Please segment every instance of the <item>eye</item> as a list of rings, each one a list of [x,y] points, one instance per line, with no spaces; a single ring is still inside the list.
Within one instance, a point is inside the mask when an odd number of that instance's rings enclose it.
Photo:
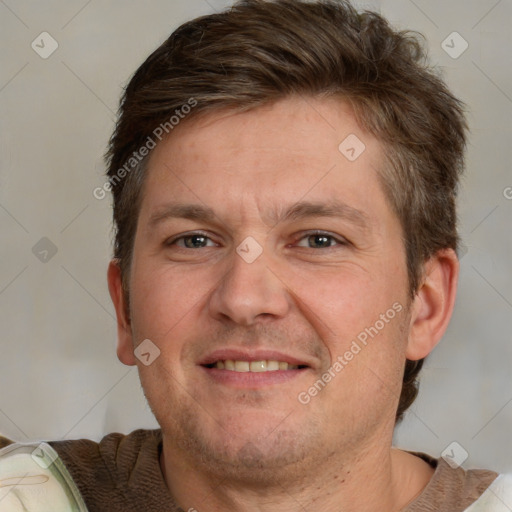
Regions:
[[[338,245],[347,245],[347,243],[344,239],[335,237],[327,233],[319,232],[315,232],[307,234],[301,238],[297,244],[297,246],[317,249],[328,248]]]
[[[182,248],[191,249],[195,249],[207,247],[215,247],[218,245],[204,234],[200,233],[193,233],[191,234],[183,235],[166,242],[166,245],[170,246],[175,245]]]

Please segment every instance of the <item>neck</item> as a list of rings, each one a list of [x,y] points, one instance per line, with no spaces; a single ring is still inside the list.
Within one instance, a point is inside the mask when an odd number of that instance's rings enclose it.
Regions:
[[[187,459],[187,455],[168,442],[164,436],[161,464],[165,479],[172,494],[183,510],[208,510],[213,512],[229,510],[235,512],[264,512],[278,510],[285,512],[300,512],[313,509],[328,512],[364,512],[399,511],[418,496],[427,484],[433,473],[433,469],[418,457],[390,447],[378,449],[368,448],[346,460],[338,451],[314,466],[307,460],[300,466],[283,468],[270,482],[267,471],[255,469],[251,481],[229,477],[222,473],[202,470],[203,466]]]

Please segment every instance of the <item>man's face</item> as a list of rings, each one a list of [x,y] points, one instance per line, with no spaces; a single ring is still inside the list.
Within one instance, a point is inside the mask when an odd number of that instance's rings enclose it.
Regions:
[[[161,353],[148,367],[138,362],[143,388],[155,416],[171,443],[188,457],[239,472],[255,467],[277,468],[290,463],[320,463],[335,452],[347,455],[369,448],[392,433],[409,328],[407,271],[401,227],[381,189],[377,173],[384,163],[383,149],[376,139],[359,128],[348,106],[338,100],[290,98],[243,114],[226,112],[183,124],[154,150],[147,174],[136,233],[130,279],[130,313],[133,339],[121,339],[119,353],[124,362],[134,362],[128,354],[146,338],[156,345]],[[353,133],[366,145],[364,151],[354,160],[363,147],[352,138],[340,150],[338,145]]]

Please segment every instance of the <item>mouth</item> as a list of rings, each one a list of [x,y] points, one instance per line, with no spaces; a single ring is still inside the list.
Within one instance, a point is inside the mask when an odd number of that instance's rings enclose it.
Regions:
[[[202,365],[207,368],[231,371],[242,373],[248,373],[246,372],[256,373],[282,371],[297,370],[308,368],[308,365],[298,364],[291,364],[285,361],[273,360],[262,360],[254,361],[225,359],[227,360],[219,360],[213,363]]]
[[[252,389],[293,380],[313,368],[314,362],[301,357],[296,357],[272,350],[255,350],[251,351],[235,349],[225,349],[214,351],[198,363],[211,381],[220,384],[241,388]]]

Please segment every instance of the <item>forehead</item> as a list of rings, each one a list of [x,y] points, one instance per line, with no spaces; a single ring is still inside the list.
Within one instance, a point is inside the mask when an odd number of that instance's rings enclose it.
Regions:
[[[262,163],[267,153],[290,162],[299,157],[318,162],[336,160],[342,155],[350,161],[355,161],[360,152],[366,152],[367,146],[372,146],[370,154],[380,145],[375,138],[360,127],[350,105],[339,97],[324,98],[291,96],[244,112],[237,112],[233,110],[222,110],[202,115],[189,121],[185,118],[153,152],[153,160],[169,149],[179,152],[181,158],[183,151],[192,150],[190,157],[208,156],[204,164],[215,163],[228,156],[232,162],[236,155],[251,153],[256,157],[260,154]],[[346,150],[354,149],[354,153]],[[340,149],[340,143],[345,142]],[[238,174],[241,169],[236,169]]]
[[[240,214],[252,205],[271,216],[278,216],[281,204],[295,203],[305,199],[317,203],[321,201],[332,203],[341,200],[349,204],[355,200],[354,208],[364,208],[375,202],[376,196],[382,196],[378,178],[378,170],[383,159],[382,147],[375,137],[361,129],[349,105],[335,98],[327,99],[292,97],[242,113],[227,111],[212,113],[198,119],[186,120],[155,148],[149,162],[142,210],[161,208],[166,201],[187,201],[221,208],[237,201]]]

